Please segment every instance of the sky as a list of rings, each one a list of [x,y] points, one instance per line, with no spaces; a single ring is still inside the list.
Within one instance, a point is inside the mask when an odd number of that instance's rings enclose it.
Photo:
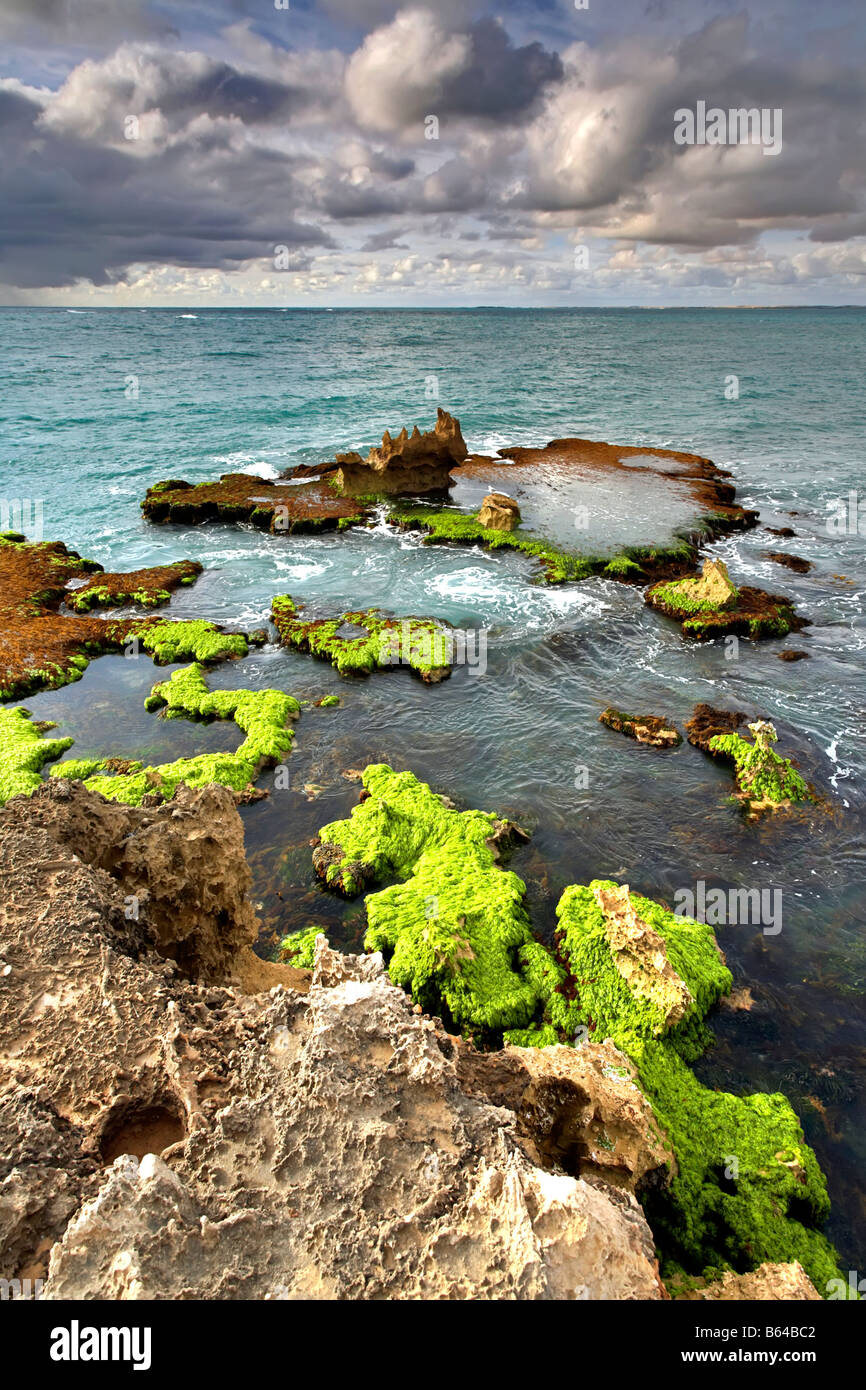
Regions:
[[[866,304],[866,2],[860,0],[452,0],[186,0],[0,0],[0,305],[305,307],[830,304]],[[763,112],[763,138],[747,144],[727,112],[743,109]],[[698,143],[701,104],[710,113],[707,143]]]

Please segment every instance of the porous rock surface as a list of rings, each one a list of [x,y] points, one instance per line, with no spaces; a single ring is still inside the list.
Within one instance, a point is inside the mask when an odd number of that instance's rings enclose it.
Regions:
[[[245,951],[255,920],[247,899],[240,819],[228,793],[218,788],[182,794],[162,808],[112,806],[76,784],[54,784],[0,811],[0,850],[7,868],[0,897],[0,1263],[9,1276],[46,1277],[43,1298],[661,1298],[651,1235],[631,1188],[665,1172],[663,1150],[621,1056],[599,1044],[580,1058],[508,1049],[485,1079],[485,1060],[421,1015],[387,977],[380,956],[342,957],[318,939],[314,969],[250,994],[233,983],[230,941]],[[602,1163],[592,1154],[613,1152],[620,1135],[629,1137],[620,1162]],[[169,959],[171,920],[185,949],[183,961]],[[127,915],[133,884],[142,889],[138,920]],[[233,896],[226,882],[233,867],[240,874]]]

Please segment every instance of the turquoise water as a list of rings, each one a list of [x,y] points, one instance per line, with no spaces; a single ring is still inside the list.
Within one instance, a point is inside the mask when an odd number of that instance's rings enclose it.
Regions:
[[[278,685],[305,699],[340,692],[341,709],[305,711],[298,724],[290,787],[243,811],[257,896],[269,934],[316,920],[349,947],[359,942],[360,913],[322,894],[312,878],[308,840],[324,822],[347,813],[357,794],[341,771],[379,759],[412,769],[461,802],[509,813],[534,833],[513,864],[527,881],[534,922],[546,934],[565,883],[616,875],[640,892],[672,902],[676,890],[694,883],[780,889],[784,928],[773,937],[750,925],[717,929],[737,984],[751,989],[753,1008],[719,1013],[716,1048],[699,1066],[705,1080],[732,1089],[782,1089],[791,1097],[828,1174],[835,1209],[828,1230],[851,1269],[866,1258],[866,945],[863,934],[866,535],[827,533],[828,504],[863,485],[862,396],[866,350],[866,310],[788,311],[337,312],[0,310],[0,498],[43,499],[44,532],[118,570],[189,556],[205,562],[208,572],[173,602],[174,611],[249,627],[265,621],[273,593],[289,591],[313,611],[372,604],[488,629],[486,673],[462,670],[433,690],[399,670],[366,682],[343,682],[328,666],[271,646],[213,675],[215,685]],[[521,556],[425,547],[381,524],[371,531],[292,539],[236,527],[170,528],[144,525],[137,507],[149,484],[166,477],[201,479],[250,468],[263,476],[377,442],[385,428],[431,424],[437,403],[459,415],[469,448],[478,452],[572,435],[699,452],[732,472],[740,503],[760,509],[762,522],[796,529],[796,540],[778,540],[761,529],[716,544],[735,578],[791,596],[814,626],[785,643],[741,644],[737,660],[726,659],[724,646],[687,647],[675,625],[646,609],[639,591],[600,580],[548,589],[533,584],[535,565]],[[774,719],[782,741],[829,800],[827,816],[747,826],[727,801],[728,774],[688,746],[664,755],[636,747],[598,725],[598,712],[611,702],[684,721],[700,699]],[[168,755],[234,745],[236,730],[154,722],[141,705],[156,675],[149,661],[95,661],[79,685],[30,699],[26,705],[76,738],[75,753]],[[792,551],[815,562],[812,573],[797,576],[762,557],[767,549]],[[785,665],[775,655],[785,645],[806,649],[813,659]],[[739,399],[724,397],[729,374],[739,377]]]

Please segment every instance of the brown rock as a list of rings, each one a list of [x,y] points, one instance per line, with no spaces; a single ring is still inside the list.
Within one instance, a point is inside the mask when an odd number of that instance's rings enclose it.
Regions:
[[[612,707],[607,707],[599,717],[599,721],[614,731],[623,733],[641,743],[658,748],[669,748],[682,744],[682,736],[669,720],[664,717],[651,715],[639,716],[630,716]]]
[[[489,529],[505,531],[510,531],[520,524],[521,518],[520,510],[516,501],[505,494],[497,492],[492,492],[485,496],[478,514],[478,520],[481,525]]]
[[[365,461],[357,453],[338,455],[334,480],[337,490],[342,493],[363,495],[373,492],[390,492],[438,490],[449,487],[451,471],[466,459],[467,449],[458,420],[439,407],[435,429],[421,433],[416,425],[410,435],[405,426],[395,440],[387,430],[381,445],[370,450]]]

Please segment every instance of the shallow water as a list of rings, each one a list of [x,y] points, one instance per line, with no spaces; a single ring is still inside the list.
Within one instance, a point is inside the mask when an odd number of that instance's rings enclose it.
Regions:
[[[461,668],[440,687],[427,687],[400,668],[369,679],[342,680],[325,662],[270,647],[212,673],[213,685],[279,686],[306,700],[338,692],[340,709],[303,708],[287,788],[242,811],[266,936],[317,921],[350,948],[361,941],[363,913],[320,892],[312,874],[309,840],[325,822],[348,813],[358,793],[341,771],[379,759],[410,768],[461,803],[510,814],[533,833],[512,863],[527,883],[534,922],[549,935],[560,890],[568,883],[608,875],[671,904],[677,890],[696,884],[782,890],[782,931],[772,936],[751,925],[716,929],[737,984],[751,989],[754,1008],[717,1014],[718,1045],[697,1067],[704,1080],[733,1090],[782,1089],[790,1096],[827,1173],[835,1209],[828,1228],[846,1267],[862,1268],[866,1247],[866,950],[864,928],[864,536],[826,532],[827,504],[858,487],[863,467],[858,385],[863,378],[866,313],[804,310],[774,312],[446,313],[201,313],[194,321],[167,310],[68,315],[60,311],[0,311],[0,460],[4,496],[44,498],[45,531],[116,569],[198,557],[209,571],[173,601],[172,612],[249,628],[264,623],[274,593],[289,592],[317,615],[371,604],[487,630],[486,670]],[[388,527],[319,537],[269,537],[251,528],[145,526],[137,505],[149,484],[163,477],[207,478],[231,469],[275,470],[373,444],[384,428],[431,421],[436,405],[424,396],[429,375],[437,375],[442,404],[460,415],[469,447],[480,452],[572,434],[698,452],[731,470],[741,504],[760,508],[763,522],[796,528],[797,539],[781,540],[759,530],[715,544],[736,579],[791,596],[814,625],[784,642],[741,643],[733,660],[725,644],[687,645],[676,625],[647,609],[638,590],[599,579],[553,588],[540,587],[534,561],[512,553],[429,547]],[[597,723],[607,703],[684,721],[700,699],[775,720],[781,741],[827,798],[828,813],[747,825],[729,802],[729,774],[689,746],[665,753],[638,747]],[[237,745],[234,727],[158,720],[141,707],[152,682],[171,673],[142,658],[102,657],[77,685],[27,700],[36,717],[57,719],[77,741],[71,757],[99,753],[160,759]],[[813,573],[798,576],[761,557],[768,550],[791,550],[814,561]],[[808,650],[813,659],[785,665],[776,656],[784,645]],[[724,400],[724,377],[740,375],[740,400]],[[123,397],[127,375],[139,377],[138,401]]]

